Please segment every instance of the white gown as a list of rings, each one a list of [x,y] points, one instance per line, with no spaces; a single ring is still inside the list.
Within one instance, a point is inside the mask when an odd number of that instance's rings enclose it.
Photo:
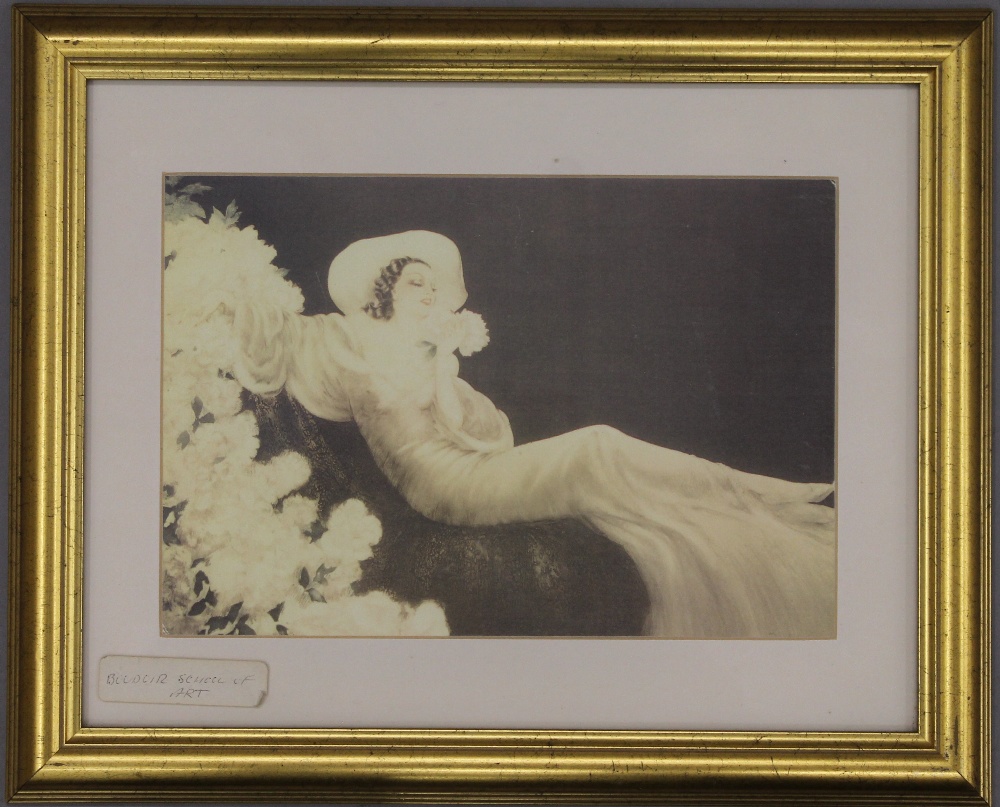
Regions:
[[[836,635],[836,555],[834,509],[815,503],[832,493],[832,485],[794,483],[750,474],[632,438],[608,426],[594,426],[515,447],[507,418],[491,401],[457,377],[457,358],[452,373],[438,374],[427,350],[386,323],[361,315],[298,316],[261,306],[241,308],[234,321],[242,349],[235,374],[249,390],[267,395],[283,387],[315,415],[337,421],[356,420],[380,468],[415,510],[432,519],[452,524],[499,524],[571,517],[580,518],[629,552],[643,579],[652,602],[645,633],[652,636],[680,638],[830,638]],[[461,414],[442,412],[444,399],[460,402]],[[450,383],[454,394],[442,395],[441,385]]]

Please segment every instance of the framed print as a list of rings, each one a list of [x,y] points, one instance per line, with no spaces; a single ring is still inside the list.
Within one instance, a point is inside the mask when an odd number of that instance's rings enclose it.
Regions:
[[[519,12],[167,9],[27,6],[15,12],[15,192],[11,664],[8,795],[14,800],[248,797],[335,800],[794,801],[981,803],[989,797],[988,646],[989,312],[991,17],[980,13]]]
[[[836,634],[835,510],[815,503],[831,497],[833,474],[836,183],[829,179],[670,179],[649,177],[187,176],[166,177],[163,393],[163,631],[169,635],[421,635],[638,635],[681,638],[830,638]],[[738,449],[737,434],[759,445],[760,457],[711,462],[690,449],[699,430],[715,458]],[[317,294],[301,300],[329,259],[329,230],[317,221],[335,222],[342,243]],[[714,401],[708,423],[695,416],[698,399]],[[413,434],[436,436],[416,460]],[[700,374],[710,379],[700,392],[689,379]],[[688,491],[668,504],[663,489]],[[768,475],[731,468],[781,469]],[[523,268],[498,270],[513,257]],[[428,408],[428,384],[438,388]]]

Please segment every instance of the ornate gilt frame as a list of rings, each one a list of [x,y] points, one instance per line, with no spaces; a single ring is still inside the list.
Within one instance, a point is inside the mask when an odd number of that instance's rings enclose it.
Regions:
[[[992,20],[978,12],[879,12],[457,11],[26,6],[14,11],[13,325],[8,797],[16,801],[257,799],[261,800],[575,802],[981,803],[990,795],[989,690],[990,607],[989,548],[991,370],[990,311]],[[920,88],[919,725],[914,733],[835,733],[102,729],[82,727],[82,547],[86,98],[90,79],[178,79],[906,83]]]

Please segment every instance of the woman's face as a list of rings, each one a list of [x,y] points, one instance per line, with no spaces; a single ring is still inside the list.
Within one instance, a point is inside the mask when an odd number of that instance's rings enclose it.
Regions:
[[[394,316],[399,316],[405,319],[424,319],[434,310],[437,299],[435,278],[432,269],[424,263],[416,262],[404,267],[393,289],[393,306]]]

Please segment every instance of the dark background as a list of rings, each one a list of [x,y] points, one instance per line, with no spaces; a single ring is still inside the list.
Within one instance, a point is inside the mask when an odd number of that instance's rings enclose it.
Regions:
[[[224,209],[234,200],[241,213],[240,226],[253,225],[278,254],[275,262],[304,290],[307,314],[336,311],[327,293],[327,268],[334,255],[354,240],[411,229],[428,229],[452,237],[462,253],[470,308],[484,315],[492,342],[482,353],[462,360],[462,375],[507,412],[519,443],[603,422],[638,437],[748,470],[798,480],[833,480],[834,443],[836,187],[830,180],[576,177],[393,177],[187,176],[178,185],[199,181],[213,188],[195,198],[205,206]]]

